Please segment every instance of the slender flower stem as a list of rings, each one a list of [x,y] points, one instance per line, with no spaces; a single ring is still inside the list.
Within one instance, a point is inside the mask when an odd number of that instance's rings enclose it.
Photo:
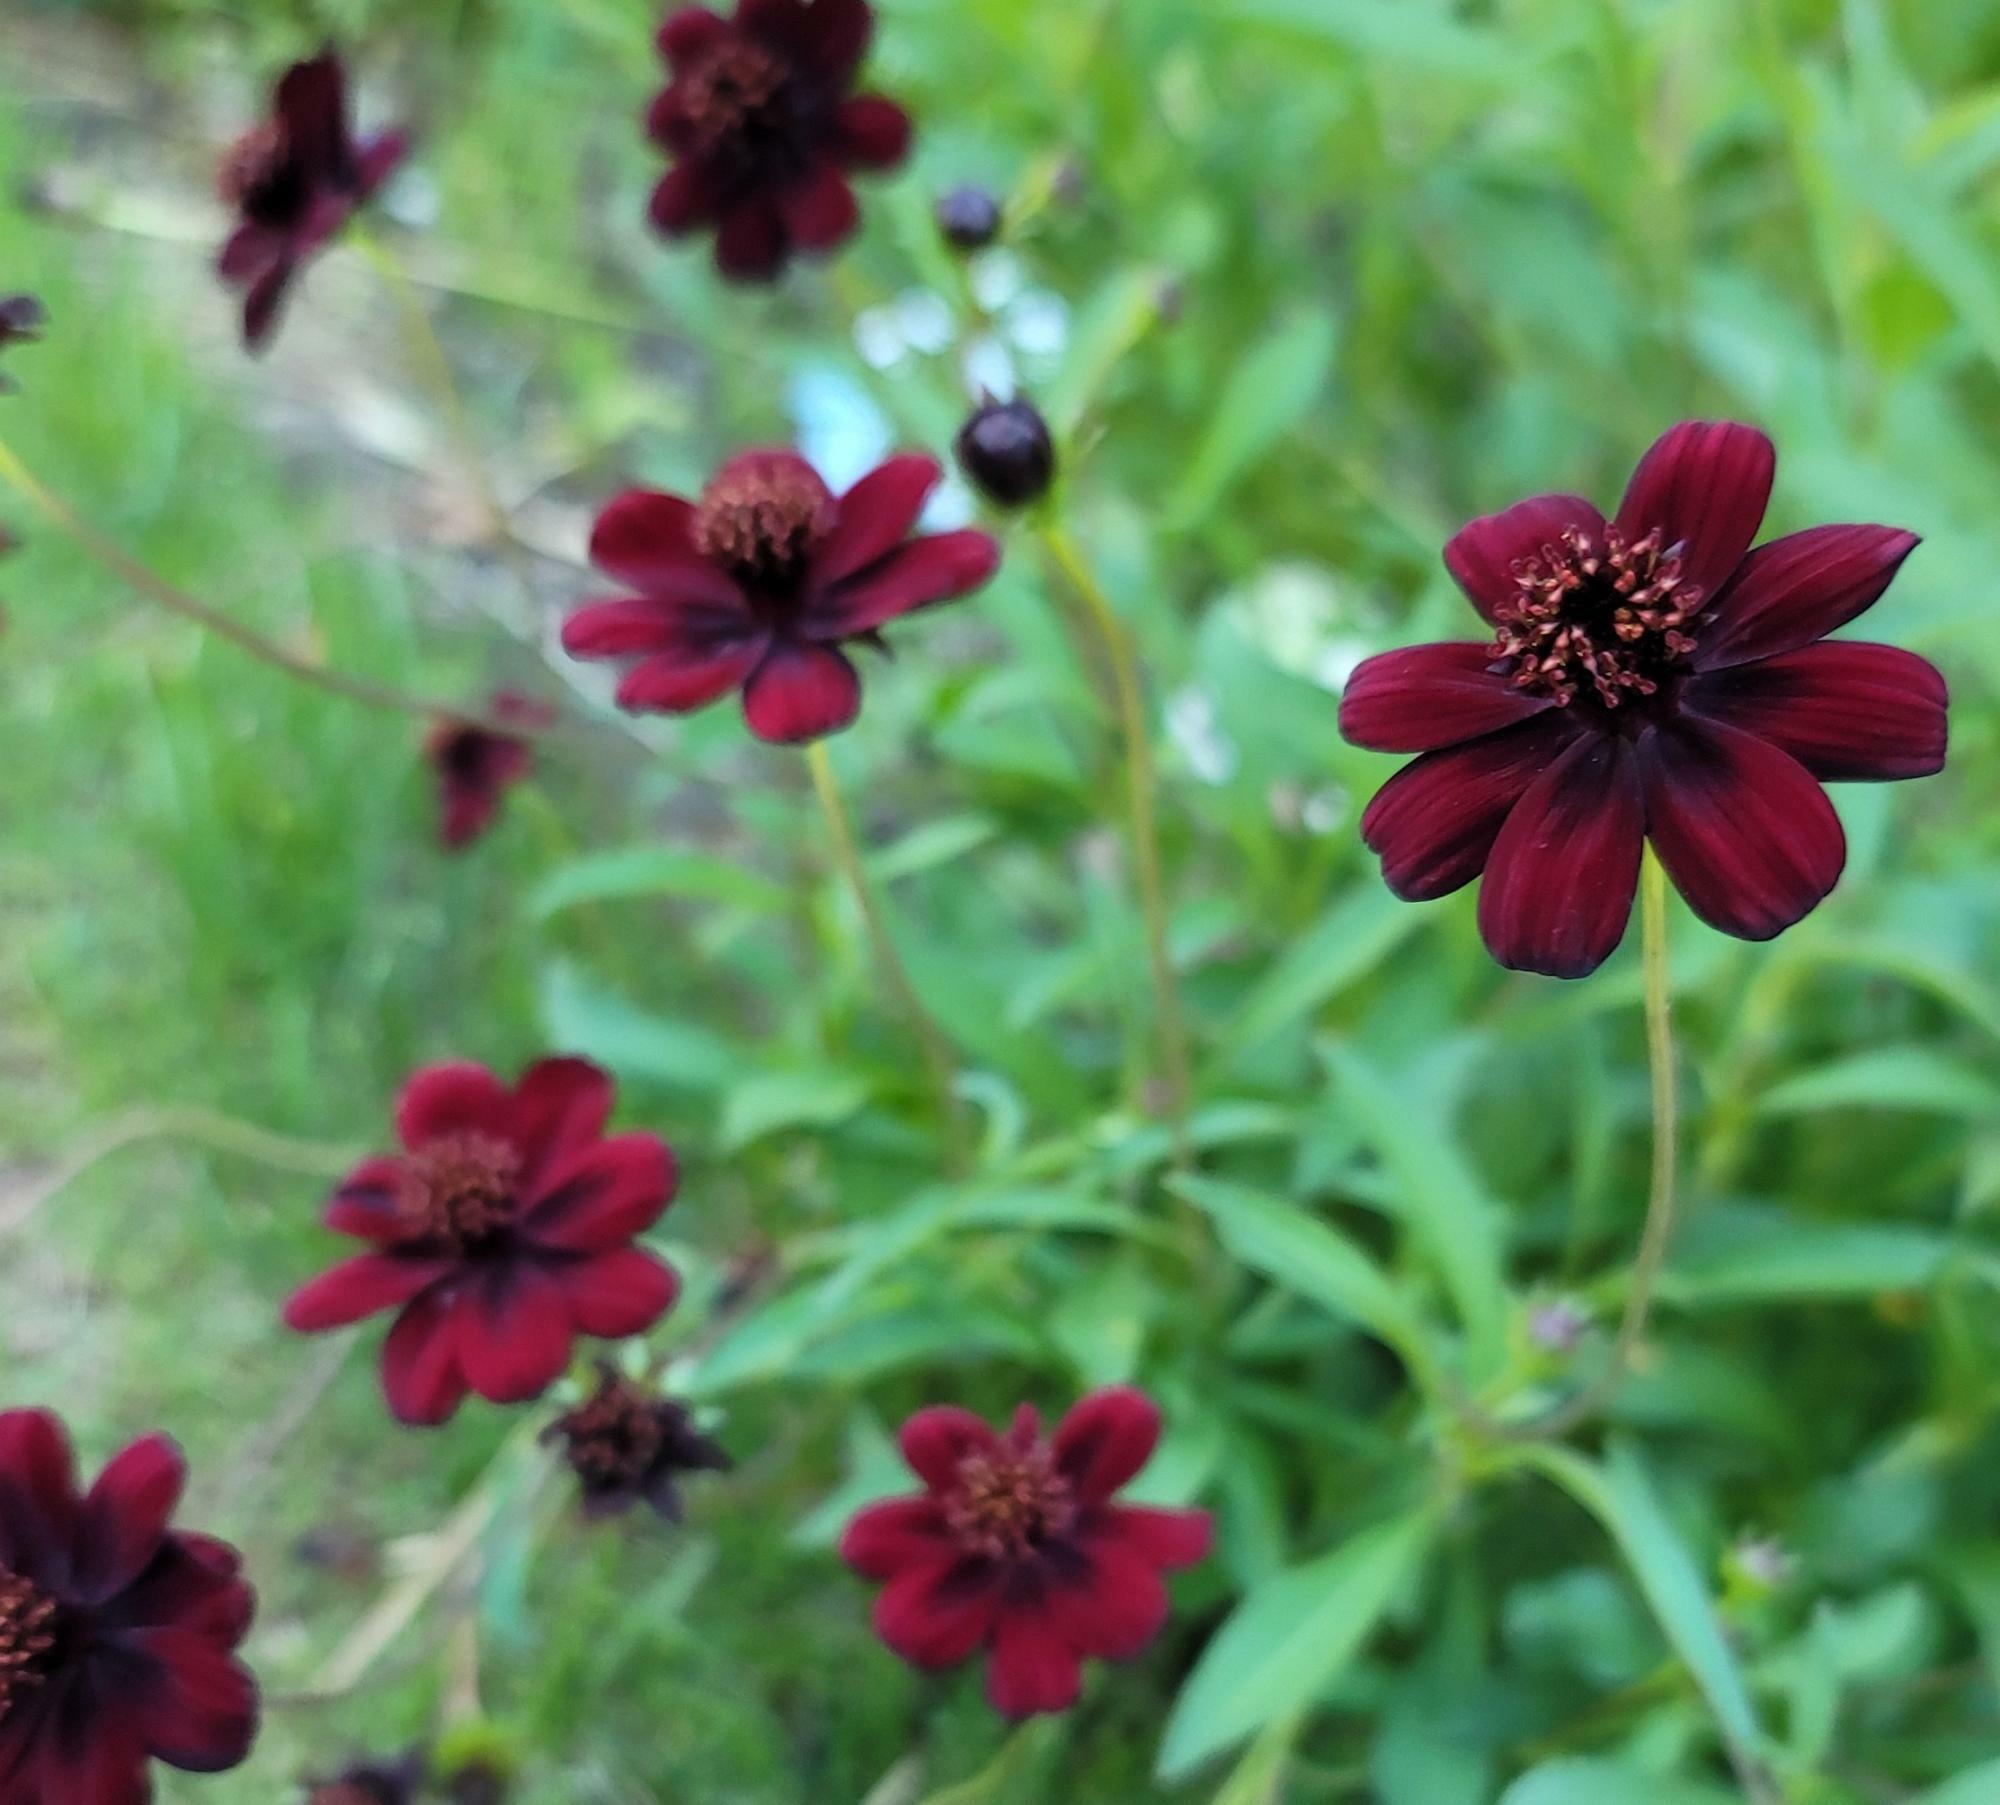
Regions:
[[[305,682],[349,700],[430,720],[448,719],[518,738],[533,736],[533,730],[474,709],[352,675],[318,662],[247,626],[225,612],[177,588],[118,546],[71,506],[52,492],[4,440],[0,440],[0,477],[54,525],[141,597],[206,629],[251,656]]]
[[[1130,836],[1154,991],[1167,1116],[1173,1139],[1175,1165],[1185,1170],[1192,1163],[1186,1125],[1192,1087],[1187,1032],[1171,955],[1168,914],[1158,831],[1157,778],[1139,668],[1128,632],[1075,542],[1053,518],[1044,520],[1038,530],[1050,556],[1083,605],[1112,673],[1125,756]]]
[[[839,788],[825,740],[816,740],[807,747],[807,762],[827,826],[834,859],[859,908],[879,967],[922,1052],[945,1131],[950,1162],[955,1170],[963,1170],[967,1163],[965,1124],[956,1090],[956,1063],[947,1041],[916,991],[865,872],[848,809]]]

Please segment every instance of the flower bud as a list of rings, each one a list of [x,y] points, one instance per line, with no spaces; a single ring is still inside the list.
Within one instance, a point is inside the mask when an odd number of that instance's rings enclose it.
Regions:
[[[968,479],[988,500],[1005,509],[1018,509],[1032,504],[1047,492],[1055,475],[1056,455],[1049,428],[1038,408],[1022,397],[1005,403],[988,400],[968,420],[955,440],[958,459]]]
[[[999,202],[990,191],[981,186],[968,184],[950,190],[937,201],[935,216],[940,233],[954,247],[969,252],[985,248],[998,237],[1002,222],[1002,210]]]

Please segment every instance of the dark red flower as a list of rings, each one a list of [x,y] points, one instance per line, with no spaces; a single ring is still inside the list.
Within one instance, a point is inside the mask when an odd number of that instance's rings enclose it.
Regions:
[[[456,850],[471,844],[493,824],[505,791],[531,775],[534,755],[529,740],[465,721],[443,720],[434,728],[423,749],[436,777],[440,807],[439,838],[445,848]],[[488,713],[497,720],[514,722],[530,733],[547,727],[555,716],[545,705],[505,690],[493,696]]]
[[[886,170],[901,162],[908,149],[911,122],[900,107],[883,97],[851,93],[874,28],[868,0],[740,0],[731,19],[697,6],[673,14],[657,36],[671,79],[648,113],[648,136],[674,160],[651,199],[654,226],[671,237],[714,228],[718,269],[735,280],[770,281],[779,276],[795,251],[827,253],[854,234],[859,216],[848,172]]]
[[[336,1191],[325,1213],[328,1226],[371,1246],[296,1292],[284,1310],[288,1326],[306,1333],[339,1328],[386,1309],[399,1312],[383,1349],[382,1375],[390,1408],[405,1423],[430,1426],[449,1419],[469,1391],[501,1404],[536,1399],[565,1370],[577,1335],[617,1339],[644,1332],[670,1308],[679,1287],[673,1270],[632,1242],[664,1212],[676,1185],[671,1150],[651,1134],[604,1135],[614,1096],[610,1077],[584,1060],[558,1057],[532,1065],[512,1090],[476,1063],[443,1064],[418,1071],[404,1086],[396,1114],[402,1153],[365,1160]]]
[[[600,1363],[598,1388],[581,1405],[563,1415],[544,1432],[543,1442],[563,1442],[565,1459],[580,1481],[586,1514],[595,1518],[622,1514],[643,1500],[669,1523],[681,1520],[678,1477],[692,1471],[727,1471],[733,1463],[720,1445],[696,1431],[689,1410],[628,1380],[607,1363]]]
[[[46,313],[40,301],[28,294],[14,294],[0,297],[0,353],[17,343],[33,343],[39,341],[46,324]],[[0,394],[12,393],[16,386],[10,377],[0,372]]]
[[[913,1415],[900,1432],[903,1457],[925,1485],[923,1493],[870,1505],[852,1519],[840,1544],[843,1559],[864,1577],[887,1582],[874,1607],[874,1627],[889,1648],[924,1669],[952,1666],[982,1648],[988,1649],[987,1693],[994,1707],[1011,1718],[1064,1710],[1078,1697],[1082,1657],[1127,1658],[1137,1654],[1164,1625],[1169,1605],[1161,1574],[1204,1559],[1212,1537],[1208,1513],[1118,1504],[1112,1496],[1144,1467],[1159,1440],[1160,1412],[1141,1392],[1119,1386],[1086,1396],[1045,1440],[1037,1411],[1024,1404],[1004,1436],[962,1408],[934,1407]]]
[[[894,457],[836,498],[810,464],[792,451],[762,450],[742,453],[725,464],[698,500],[632,490],[614,499],[597,521],[590,554],[598,567],[639,594],[585,605],[564,625],[563,644],[579,657],[633,659],[617,693],[620,706],[637,711],[688,712],[740,686],[751,731],[769,742],[803,742],[837,731],[852,723],[860,706],[860,680],[839,644],[854,638],[873,643],[880,628],[901,614],[970,593],[991,578],[1000,557],[994,539],[976,530],[907,538],[942,471],[931,457]]]
[[[237,141],[225,158],[218,180],[223,199],[237,210],[238,223],[220,254],[217,267],[226,284],[245,290],[244,329],[246,343],[255,348],[267,341],[290,285],[301,265],[333,238],[394,171],[407,153],[406,135],[395,131],[357,142],[348,121],[345,71],[338,57],[330,51],[288,69],[275,87],[271,117]]]
[[[1821,782],[1912,778],[1940,770],[1946,753],[1946,683],[1928,661],[1893,647],[1825,638],[1876,602],[1918,540],[1911,533],[1867,524],[1815,528],[1750,549],[1765,512],[1776,463],[1771,441],[1748,425],[1698,422],[1676,426],[1645,455],[1612,522],[1576,495],[1541,496],[1470,524],[1446,547],[1445,562],[1495,637],[1392,651],[1365,661],[1347,684],[1339,716],[1346,737],[1374,750],[1423,754],[1386,784],[1363,815],[1362,833],[1399,897],[1438,898],[1484,875],[1478,920],[1488,948],[1507,967],[1572,978],[1592,972],[1622,940],[1647,838],[1693,910],[1722,932],[1767,940],[1798,921],[1832,890],[1844,866],[1845,838]]]
[[[393,1762],[362,1761],[353,1764],[336,1777],[307,1782],[308,1795],[304,1805],[416,1805],[427,1765],[420,1755],[413,1753]]]
[[[80,1492],[70,1444],[59,1420],[44,1410],[0,1412],[0,1798],[7,1805],[142,1805],[153,1796],[146,1765],[153,1758],[186,1772],[220,1772],[244,1761],[257,1728],[258,1704],[254,1680],[233,1656],[253,1619],[254,1599],[234,1549],[209,1537],[169,1529],[187,1477],[179,1449],[161,1435],[139,1440],[112,1459],[87,1493]]]

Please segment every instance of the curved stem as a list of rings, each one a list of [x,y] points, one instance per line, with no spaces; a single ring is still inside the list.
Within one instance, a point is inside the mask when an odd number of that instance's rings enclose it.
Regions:
[[[1049,554],[1083,605],[1112,674],[1125,753],[1129,829],[1155,999],[1167,1117],[1173,1138],[1175,1166],[1185,1169],[1192,1163],[1186,1125],[1192,1087],[1187,1034],[1171,952],[1167,904],[1158,832],[1157,779],[1139,669],[1128,632],[1074,541],[1060,524],[1050,518],[1038,529]]]
[[[949,1160],[954,1170],[963,1170],[967,1164],[964,1120],[956,1090],[956,1063],[947,1041],[918,995],[866,875],[850,817],[836,779],[825,740],[816,740],[807,747],[807,762],[827,826],[834,859],[859,909],[879,967],[919,1046],[934,1091],[946,1135]]]
[[[433,721],[451,720],[517,738],[531,737],[534,730],[431,697],[352,675],[320,663],[247,626],[210,604],[182,591],[118,546],[71,506],[52,492],[4,440],[0,440],[0,480],[6,481],[55,526],[141,597],[211,632],[255,658],[316,687],[351,700]]]

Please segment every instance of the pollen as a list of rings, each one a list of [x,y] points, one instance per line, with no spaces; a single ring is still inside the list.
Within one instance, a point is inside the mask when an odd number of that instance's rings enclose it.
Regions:
[[[826,489],[810,469],[790,459],[750,459],[725,470],[704,490],[694,524],[694,541],[702,554],[757,590],[783,592],[796,586],[833,522],[833,505]]]
[[[413,1239],[440,1243],[460,1252],[473,1251],[496,1240],[513,1220],[516,1208],[515,1186],[522,1161],[513,1146],[490,1136],[470,1132],[445,1136],[428,1144],[409,1159],[399,1206]]]
[[[1069,1483],[1054,1469],[1046,1449],[969,1454],[960,1464],[952,1491],[943,1504],[945,1519],[953,1535],[966,1549],[994,1558],[1025,1555],[1066,1530],[1074,1519],[1074,1502]]]
[[[41,1681],[55,1644],[57,1605],[28,1580],[0,1566],[0,1720],[4,1720],[12,1704]]]

